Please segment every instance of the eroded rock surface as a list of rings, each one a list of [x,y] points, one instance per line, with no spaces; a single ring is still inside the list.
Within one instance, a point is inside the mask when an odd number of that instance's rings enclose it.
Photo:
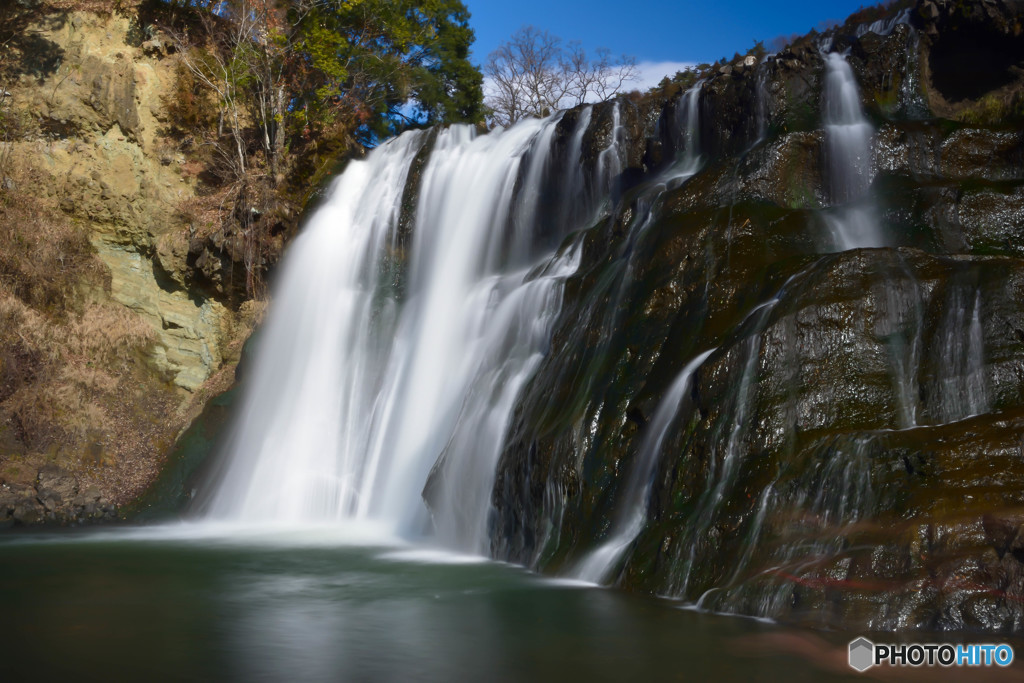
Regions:
[[[958,3],[927,0],[869,25],[851,22],[815,39],[804,39],[759,64],[719,69],[700,88],[702,171],[676,188],[657,175],[677,150],[677,98],[652,119],[646,105],[622,113],[630,128],[623,198],[584,237],[583,264],[566,285],[562,316],[549,353],[521,400],[495,482],[491,538],[495,556],[568,576],[613,533],[625,494],[623,483],[650,439],[650,423],[675,378],[691,360],[709,349],[663,438],[644,507],[646,525],[603,578],[614,585],[698,603],[706,608],[822,625],[882,629],[912,628],[1017,631],[1024,627],[1021,599],[1024,469],[1024,267],[1020,244],[1024,150],[1015,98],[1021,98],[1020,2]],[[884,229],[884,245],[835,253],[831,232],[849,207],[832,206],[825,188],[829,171],[822,117],[827,49],[845,50],[872,130],[871,190],[855,207]],[[972,82],[969,72],[981,63],[1000,72]],[[950,59],[969,45],[974,52],[960,65]],[[1007,48],[994,57],[983,41]]]

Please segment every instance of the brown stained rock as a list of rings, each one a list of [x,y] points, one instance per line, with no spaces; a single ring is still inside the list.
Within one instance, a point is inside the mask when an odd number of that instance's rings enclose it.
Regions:
[[[926,57],[909,51],[918,37],[905,26],[887,36],[843,37],[874,126],[879,219],[892,228],[893,247],[826,255],[819,249],[823,146],[820,57],[805,44],[784,52],[742,79],[710,74],[701,96],[703,170],[677,191],[660,196],[659,212],[641,240],[622,246],[642,206],[643,180],[614,214],[586,235],[580,272],[568,281],[551,351],[520,403],[495,480],[494,554],[546,570],[563,571],[607,537],[625,472],[646,435],[641,422],[623,417],[653,415],[672,378],[700,351],[717,348],[699,370],[663,450],[650,497],[648,523],[613,582],[626,588],[696,600],[713,588],[703,604],[710,609],[878,628],[1020,628],[1024,506],[1024,383],[1020,198],[1024,167],[1019,125],[954,125],[908,109],[901,86]],[[978,318],[988,402],[983,415],[946,405],[957,390],[952,349],[967,331],[949,312],[968,308],[981,301]],[[754,75],[766,73],[769,135],[757,142],[750,127]],[[655,145],[645,141],[648,158],[672,158],[673,134],[662,134]],[[614,277],[629,252],[631,281],[613,285],[616,299],[597,285]],[[709,496],[730,458],[732,476],[715,499]],[[661,120],[664,131],[678,104],[668,102]],[[902,387],[897,367],[913,363]],[[681,573],[694,557],[684,590]]]
[[[983,515],[982,519],[987,539],[1001,558],[1009,551],[1014,550],[1013,546],[1019,537],[1024,523],[1024,511],[1015,512],[1009,510],[995,512]]]
[[[36,487],[40,491],[47,490],[64,500],[71,500],[78,492],[78,482],[74,475],[62,468],[55,465],[45,465],[38,471]]]
[[[100,490],[95,486],[90,486],[75,497],[72,504],[76,507],[83,507],[88,504],[100,502],[99,501],[102,495]]]

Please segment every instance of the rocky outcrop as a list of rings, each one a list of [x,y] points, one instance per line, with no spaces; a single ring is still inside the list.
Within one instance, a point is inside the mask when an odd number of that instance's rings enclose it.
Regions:
[[[1016,0],[988,0],[970,3],[934,0],[920,3],[915,9],[914,22],[926,37],[927,54],[923,64],[924,76],[931,86],[928,93],[929,103],[934,112],[946,116],[960,113],[982,98],[1001,98],[1019,89],[1024,74],[1021,70],[1020,56],[1024,50],[1024,30],[1020,22],[1021,4]]]
[[[40,469],[34,482],[26,485],[10,484],[0,485],[0,527],[11,525],[31,525],[46,522],[57,522],[65,524],[79,524],[89,522],[111,521],[117,519],[117,507],[109,502],[99,488],[93,485],[80,487],[78,479],[68,470],[49,464]]]
[[[178,69],[168,41],[131,11],[122,13],[50,12],[41,5],[27,2],[4,15],[20,23],[14,46],[0,62],[5,80],[0,112],[5,130],[0,177],[7,205],[34,204],[16,215],[38,219],[40,226],[61,224],[61,239],[74,240],[79,250],[53,249],[52,262],[37,264],[40,282],[53,280],[48,269],[62,273],[59,285],[48,285],[46,297],[29,296],[36,284],[18,285],[21,271],[5,272],[0,294],[0,317],[19,331],[0,338],[0,485],[7,486],[0,509],[0,519],[10,523],[61,522],[110,517],[116,507],[135,498],[153,480],[175,439],[213,394],[225,390],[259,306],[248,300],[243,253],[226,256],[228,245],[216,246],[217,235],[198,237],[186,214],[205,188],[198,177],[203,168],[184,154],[179,141],[169,135],[168,102],[174,91]],[[17,246],[26,240],[48,239],[26,227],[0,238],[0,263],[21,264],[33,254]],[[60,465],[82,490],[72,495],[42,483],[43,468]],[[201,258],[206,253],[221,260],[216,269]]]
[[[568,575],[610,535],[624,503],[624,482],[650,439],[650,423],[676,377],[691,360],[709,349],[660,444],[659,463],[643,506],[647,524],[604,578],[615,585],[694,602],[711,609],[845,628],[1020,630],[1024,625],[1020,599],[1024,412],[1024,266],[1019,245],[1024,213],[1024,146],[1013,107],[993,108],[985,102],[1015,102],[1022,90],[1019,2],[947,3],[927,0],[870,24],[853,20],[827,34],[806,38],[752,67],[744,61],[715,70],[700,87],[702,171],[676,188],[659,176],[678,148],[678,98],[667,101],[652,123],[649,106],[620,101],[630,140],[621,201],[584,235],[583,264],[569,282],[550,352],[521,400],[496,477],[491,535],[494,556]],[[835,253],[831,228],[847,208],[831,206],[826,186],[829,158],[822,118],[826,66],[822,51],[843,49],[860,86],[862,105],[873,127],[870,193],[856,206],[884,228],[884,245]],[[948,56],[969,44],[979,51],[957,66]],[[993,69],[988,80],[971,79],[971,64]]]
[[[113,299],[136,312],[151,325],[159,341],[150,357],[155,369],[184,390],[194,391],[221,366],[235,320],[230,310],[213,297],[190,287],[189,238],[178,208],[197,192],[197,180],[187,174],[185,157],[160,132],[166,125],[166,101],[174,84],[175,64],[160,53],[129,44],[133,26],[127,17],[72,13],[44,18],[33,30],[61,56],[59,66],[41,78],[26,75],[14,94],[14,108],[38,119],[47,140],[18,142],[13,154],[26,156],[38,154],[41,167],[52,178],[39,191],[58,198],[62,210],[85,224],[99,255],[111,272]]]

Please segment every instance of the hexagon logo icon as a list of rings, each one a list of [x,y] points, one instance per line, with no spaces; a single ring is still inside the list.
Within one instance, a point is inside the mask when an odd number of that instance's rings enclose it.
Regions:
[[[870,641],[863,637],[860,637],[849,643],[849,665],[859,672],[864,672],[874,664],[874,644]]]

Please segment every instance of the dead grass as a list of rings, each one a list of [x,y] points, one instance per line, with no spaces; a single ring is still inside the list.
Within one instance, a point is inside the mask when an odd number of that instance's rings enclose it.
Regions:
[[[97,259],[84,231],[76,227],[59,210],[54,201],[34,195],[31,190],[46,181],[44,176],[22,160],[16,158],[6,170],[7,186],[0,188],[0,285],[30,306],[46,313],[60,315],[72,307],[75,289],[87,283],[101,286],[104,276],[102,265]]]
[[[137,315],[101,294],[108,286],[106,271],[80,227],[66,217],[53,202],[32,195],[29,188],[42,181],[30,166],[24,164],[9,171],[14,186],[0,189],[0,430],[8,447],[0,453],[0,472],[32,472],[45,462],[55,462],[76,472],[84,482],[98,483],[112,501],[122,502],[139,493],[155,474],[160,461],[181,426],[180,395],[155,376],[144,361],[155,339],[155,331]]]
[[[62,11],[78,11],[108,14],[117,11],[125,11],[139,4],[138,0],[46,0],[42,5],[48,9]]]
[[[155,476],[178,435],[209,397],[232,384],[234,363],[224,366],[198,391],[189,397],[153,370],[151,363],[156,332],[131,310],[111,301],[109,275],[89,241],[89,227],[71,220],[40,188],[53,185],[53,179],[36,169],[28,141],[38,138],[37,121],[15,115],[8,99],[0,104],[0,480],[30,482],[41,465],[54,462],[73,471],[84,485],[97,484],[111,502],[124,503],[139,495]],[[233,236],[224,227],[233,223],[238,187],[208,181],[210,162],[201,138],[168,143],[168,152],[187,153],[182,173],[200,180],[208,194],[180,211],[192,227],[181,226],[172,245],[178,253],[186,251],[192,239],[211,239],[221,244]],[[110,13],[141,4],[135,0],[47,0],[27,8],[0,0],[0,42],[19,35],[21,24],[50,10]],[[260,311],[243,312],[229,353],[234,356]],[[16,64],[10,50],[0,57],[0,82]],[[202,96],[189,102],[197,116],[208,116]],[[187,3],[170,2],[168,8],[186,10]]]

